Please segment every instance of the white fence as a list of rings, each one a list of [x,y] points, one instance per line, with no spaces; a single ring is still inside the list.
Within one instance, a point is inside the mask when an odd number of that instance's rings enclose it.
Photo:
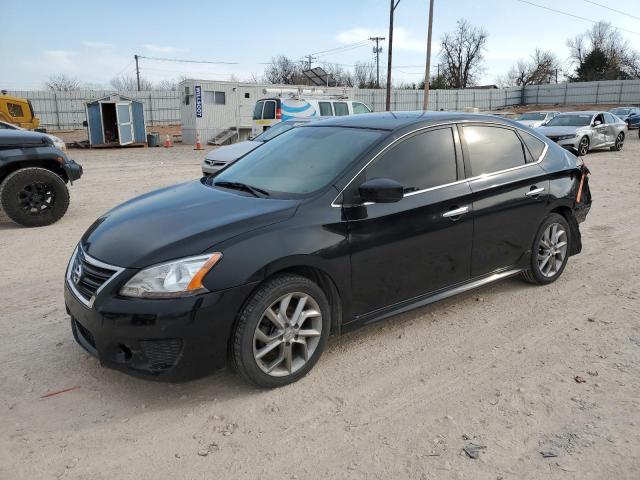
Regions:
[[[53,130],[60,130],[78,128],[82,128],[83,123],[86,119],[85,104],[90,101],[107,96],[114,91],[81,90],[69,92],[37,91],[9,91],[7,94],[29,99],[32,103],[36,115],[40,118],[42,127]],[[124,96],[144,102],[145,121],[147,125],[176,124],[181,123],[180,112],[180,94],[176,91],[126,91],[118,93]]]
[[[610,81],[554,84],[496,89],[430,90],[429,109],[454,111],[475,107],[481,110],[493,110],[523,104],[640,104],[640,80],[627,80],[623,81]],[[64,92],[40,91],[12,91],[8,94],[31,100],[36,114],[40,117],[42,126],[54,130],[58,129],[81,128],[85,118],[85,102],[108,95],[112,91],[86,91]],[[118,92],[123,95],[144,102],[145,120],[148,125],[169,124],[181,124],[181,109],[182,93],[177,91]],[[423,98],[423,90],[393,89],[391,98],[392,110],[422,110]],[[354,88],[346,90],[353,98],[369,105],[376,111],[383,111],[385,104],[385,91],[381,89],[360,89]],[[234,119],[229,119],[229,127],[234,126]],[[258,85],[265,88],[270,85]]]

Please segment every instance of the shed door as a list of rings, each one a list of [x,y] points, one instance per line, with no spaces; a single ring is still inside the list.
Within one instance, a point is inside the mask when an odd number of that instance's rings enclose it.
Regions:
[[[86,105],[86,110],[88,129],[90,144],[93,145],[99,145],[105,143],[103,130],[101,109],[99,103],[95,103]]]
[[[127,102],[116,103],[116,109],[118,128],[119,141],[120,145],[125,145],[133,143],[134,139],[132,117],[131,104]]]

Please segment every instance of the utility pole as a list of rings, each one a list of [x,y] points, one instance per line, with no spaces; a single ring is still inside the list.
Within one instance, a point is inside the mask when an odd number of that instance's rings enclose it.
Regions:
[[[316,60],[316,57],[314,57],[311,55],[306,55],[308,56],[303,57],[307,59],[307,68],[309,71],[312,67],[312,64],[313,60]]]
[[[373,41],[377,44],[376,45],[373,50],[373,52],[376,56],[376,88],[380,88],[379,79],[379,54],[381,53],[382,49],[383,48],[379,47],[379,42],[385,40],[385,37],[370,37],[369,40]]]
[[[137,86],[137,90],[140,91],[141,89],[140,81],[139,62],[138,64],[139,57],[136,53],[134,56],[136,67]]]
[[[387,74],[386,97],[386,111],[391,111],[391,82],[392,60],[393,27],[394,25],[394,12],[401,0],[390,0],[390,14],[389,31],[388,54]]]
[[[425,72],[424,96],[423,105],[423,110],[426,111],[428,110],[430,76],[431,54],[432,32],[433,18],[433,10],[434,0],[430,0],[429,13],[427,43],[426,63]]]

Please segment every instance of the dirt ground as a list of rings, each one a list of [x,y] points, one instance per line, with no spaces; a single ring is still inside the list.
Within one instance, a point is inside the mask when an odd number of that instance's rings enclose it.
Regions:
[[[167,184],[198,177],[201,154],[188,147],[70,152],[85,168],[85,176],[72,187],[72,202],[66,217],[53,226],[27,230],[0,219],[0,479],[257,479],[617,479],[640,479],[640,142],[635,131],[621,152],[600,151],[586,156],[592,175],[593,208],[583,228],[584,251],[571,259],[561,279],[552,285],[536,288],[513,278],[379,323],[329,341],[327,349],[312,373],[297,383],[271,392],[253,388],[228,371],[186,384],[152,383],[102,368],[73,341],[62,295],[64,268],[77,240],[97,216],[128,198]],[[468,442],[484,446],[478,459],[471,459],[461,450]],[[74,389],[45,399],[41,396],[68,388]],[[558,456],[544,459],[541,452],[550,452]]]

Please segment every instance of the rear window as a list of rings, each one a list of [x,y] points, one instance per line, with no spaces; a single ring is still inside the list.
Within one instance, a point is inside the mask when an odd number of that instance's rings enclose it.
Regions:
[[[348,106],[345,102],[334,102],[333,104],[336,116],[342,116],[349,115]]]
[[[333,116],[333,112],[332,110],[331,103],[329,102],[319,102],[320,114],[322,116]]]
[[[365,105],[361,103],[354,102],[352,105],[354,114],[359,114],[370,113],[370,109]]]
[[[530,161],[537,162],[544,150],[546,144],[543,141],[528,133],[523,131],[520,131],[521,136],[527,148],[531,155]]]
[[[509,129],[489,126],[472,125],[463,127],[464,136],[470,159],[472,173],[473,177],[524,165],[525,159],[523,145],[515,132]]]
[[[253,116],[253,120],[258,120],[262,119],[262,111],[264,103],[265,102],[259,101],[261,102],[257,102],[254,108]]]

